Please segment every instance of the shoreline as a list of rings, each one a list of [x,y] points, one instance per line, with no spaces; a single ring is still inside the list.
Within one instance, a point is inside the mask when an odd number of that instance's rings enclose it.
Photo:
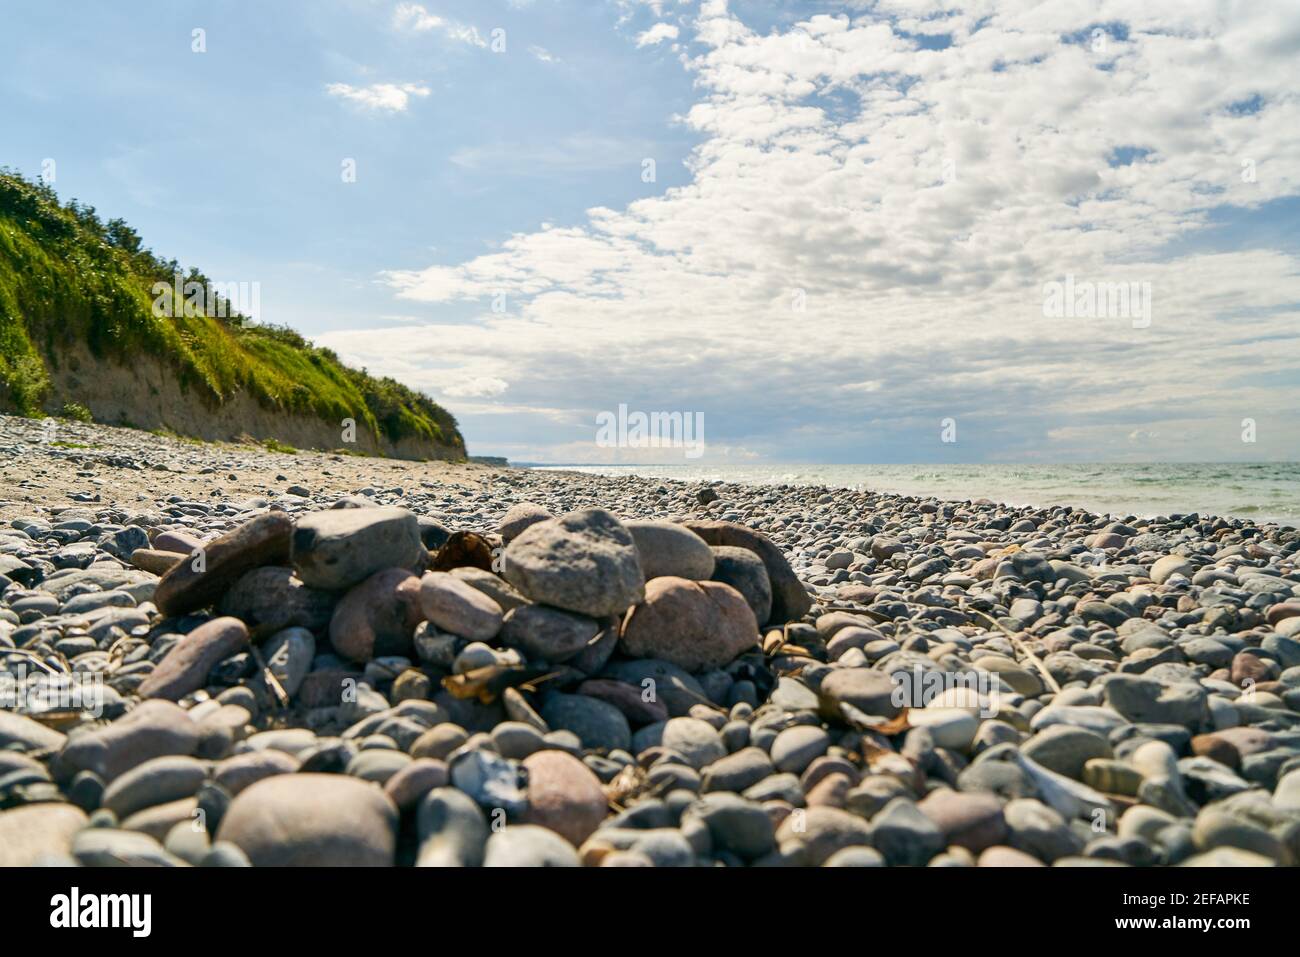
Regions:
[[[1300,462],[1208,463],[1059,463],[1043,465],[1018,463],[941,464],[929,463],[888,465],[792,463],[777,462],[753,471],[803,471],[804,476],[750,478],[745,474],[751,467],[743,466],[719,470],[690,465],[641,464],[637,465],[518,465],[535,471],[563,471],[576,474],[633,475],[650,480],[723,483],[752,486],[794,485],[882,493],[908,498],[931,499],[948,505],[985,499],[1014,508],[1044,509],[1068,507],[1118,519],[1128,517],[1150,519],[1189,514],[1210,518],[1226,517],[1264,524],[1300,527]],[[1063,480],[1054,483],[1070,487],[1038,491],[1028,488],[1004,496],[993,489],[994,479],[969,479],[975,488],[940,488],[950,473],[995,469],[1022,472],[1072,470],[1127,470],[1199,468],[1210,467],[1226,470],[1237,467],[1286,471],[1285,481],[1295,484],[1294,494],[1278,503],[1245,504],[1223,508],[1192,508],[1185,505],[1162,510],[1153,503],[1129,500],[1100,502],[1098,490],[1083,488],[1084,479],[1072,484]],[[879,473],[887,471],[933,471],[933,479],[922,487],[901,485],[899,476],[865,480],[848,478],[852,473]],[[659,470],[689,470],[698,474],[679,478],[655,473]],[[1135,479],[1134,496],[1150,488]],[[828,480],[826,473],[843,472],[845,478]],[[1170,491],[1163,499],[1172,501],[1178,494]]]
[[[606,478],[633,478],[651,485],[670,481],[690,488],[705,484],[768,490],[785,486],[831,491],[857,492],[949,506],[966,505],[983,500],[1016,510],[1042,512],[1063,508],[1117,521],[1129,516],[1142,521],[1196,513],[1202,520],[1226,519],[1261,527],[1300,527],[1300,514],[1294,520],[1210,511],[1176,512],[1100,510],[1058,499],[1044,504],[990,496],[963,496],[951,490],[922,491],[853,483],[828,483],[819,479],[772,481],[753,481],[720,473],[709,479],[638,474],[631,469],[700,469],[693,465],[510,464],[505,467],[469,458],[466,462],[419,461],[307,450],[280,453],[263,445],[205,441],[159,434],[133,428],[62,420],[56,420],[59,434],[49,450],[63,458],[75,460],[83,457],[113,463],[115,447],[139,449],[145,459],[165,463],[157,469],[164,472],[168,464],[204,460],[203,468],[222,463],[234,464],[242,487],[261,493],[275,492],[275,477],[288,465],[305,474],[332,473],[357,479],[391,475],[418,482],[433,480],[475,488],[495,475],[523,472]],[[43,420],[0,414],[0,447],[15,438],[40,447]],[[1138,463],[1132,464],[1064,463],[1041,468],[1134,468],[1203,465],[1207,463]],[[66,475],[56,474],[50,491],[56,495],[93,491],[85,482],[79,484]],[[969,466],[924,463],[886,466],[882,468],[935,469],[1039,467],[1015,465]],[[190,477],[225,492],[230,484],[209,473]],[[1300,463],[1216,463],[1219,468],[1247,465],[1259,467],[1300,467]],[[815,463],[776,463],[773,468],[797,467],[812,470],[829,468]],[[0,494],[0,522],[12,516],[6,510],[8,495]],[[837,469],[881,469],[875,465],[838,465]],[[149,483],[127,481],[127,488],[148,489]],[[0,490],[14,483],[0,470]]]

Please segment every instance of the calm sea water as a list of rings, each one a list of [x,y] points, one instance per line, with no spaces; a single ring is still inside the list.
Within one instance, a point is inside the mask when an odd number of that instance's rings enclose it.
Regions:
[[[803,484],[857,488],[953,500],[984,498],[1016,505],[1081,507],[1100,514],[1148,516],[1191,513],[1237,516],[1261,523],[1272,521],[1300,527],[1300,463],[1168,464],[970,465],[821,465],[770,463],[761,465],[655,465],[633,466],[571,465],[563,469],[610,475],[626,474],[691,481],[716,480],[749,484]]]

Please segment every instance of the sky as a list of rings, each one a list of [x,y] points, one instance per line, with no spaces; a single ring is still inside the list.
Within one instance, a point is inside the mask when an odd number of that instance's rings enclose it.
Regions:
[[[456,415],[471,452],[529,462],[982,462],[1295,460],[1300,438],[1300,2],[1010,2],[699,0],[506,0],[34,3],[0,0],[0,162],[133,225],[156,252],[223,282],[258,282],[261,321],[291,325],[352,363],[424,390]],[[627,413],[681,413],[703,443],[683,449],[608,442],[599,425]]]

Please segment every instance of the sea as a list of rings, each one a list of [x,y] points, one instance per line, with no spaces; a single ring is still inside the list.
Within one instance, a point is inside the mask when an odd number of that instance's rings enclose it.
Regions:
[[[718,480],[747,484],[793,484],[852,488],[950,500],[987,499],[1012,505],[1041,507],[1067,505],[1118,518],[1196,514],[1239,517],[1261,524],[1269,522],[1300,527],[1300,463],[1232,463],[900,465],[768,463],[758,464],[588,465],[534,465],[530,467],[616,475],[631,475],[693,482]]]

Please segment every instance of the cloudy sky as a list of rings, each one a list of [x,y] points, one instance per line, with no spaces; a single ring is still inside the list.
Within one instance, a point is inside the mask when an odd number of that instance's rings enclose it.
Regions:
[[[223,281],[260,281],[263,320],[291,324],[352,361],[424,389],[457,414],[472,451],[524,461],[682,461],[682,451],[599,447],[596,417],[619,408],[701,414],[707,461],[913,462],[1294,459],[1300,443],[1300,7],[1298,2],[971,2],[959,10],[932,0],[431,0],[427,2],[22,4],[2,0],[0,162],[34,175],[54,158],[57,190],[134,223],[154,249]],[[1067,287],[1079,306],[1057,315],[1044,302]]]

